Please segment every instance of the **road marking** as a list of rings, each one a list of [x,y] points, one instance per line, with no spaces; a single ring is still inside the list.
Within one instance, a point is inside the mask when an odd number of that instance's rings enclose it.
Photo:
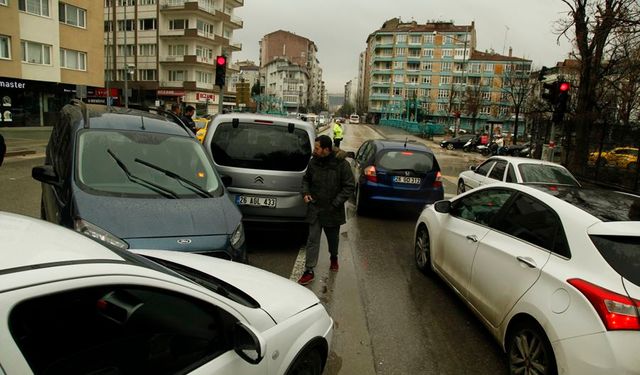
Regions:
[[[305,267],[306,255],[306,249],[303,245],[300,249],[295,262],[290,276],[289,279],[293,281],[297,281],[304,271]]]

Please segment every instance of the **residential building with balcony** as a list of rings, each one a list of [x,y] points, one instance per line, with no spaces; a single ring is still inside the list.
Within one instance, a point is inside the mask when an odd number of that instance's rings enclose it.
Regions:
[[[281,108],[269,108],[275,110],[281,110],[290,113],[300,113],[302,109],[307,109],[306,104],[308,101],[308,88],[310,84],[310,76],[308,70],[296,64],[285,58],[280,57],[270,62],[262,68],[263,73],[264,89],[263,94],[274,99],[269,104],[276,105]]]
[[[50,126],[58,122],[58,110],[76,96],[95,95],[107,95],[102,88],[104,84],[104,61],[101,32],[103,25],[102,3],[97,1],[65,0],[36,0],[30,1],[0,0],[0,84],[0,127],[37,126]],[[75,92],[78,86],[81,92]]]
[[[230,62],[233,52],[241,51],[241,44],[232,41],[234,31],[243,28],[243,22],[234,14],[235,9],[244,5],[244,0],[105,0],[104,15],[105,75],[111,86],[118,89],[122,101],[125,82],[129,90],[129,103],[133,105],[148,106],[159,104],[168,108],[172,103],[189,104],[195,107],[198,114],[213,114],[218,112],[219,97],[222,93],[225,108],[230,109],[236,105],[233,92],[215,87],[215,57],[224,54]],[[230,63],[227,68],[227,78],[232,75],[233,69]]]

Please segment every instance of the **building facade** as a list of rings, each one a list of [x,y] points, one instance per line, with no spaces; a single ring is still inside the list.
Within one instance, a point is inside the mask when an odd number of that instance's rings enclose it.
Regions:
[[[104,0],[104,13],[105,76],[111,86],[120,90],[120,100],[124,101],[124,89],[127,85],[128,100],[131,105],[147,106],[160,104],[168,107],[173,103],[195,105],[198,114],[217,114],[220,88],[215,85],[215,57],[224,54],[230,62],[233,52],[241,50],[241,45],[232,41],[234,31],[243,28],[243,23],[234,13],[235,9],[244,5],[244,0]],[[225,107],[231,108],[236,105],[233,93],[222,91]],[[226,71],[228,76],[233,74],[230,63]]]
[[[308,88],[310,84],[310,77],[308,70],[290,61],[286,58],[281,57],[273,60],[263,67],[264,96],[269,99],[264,101],[268,108],[259,108],[262,110],[278,112],[299,113],[303,110],[307,110],[306,104],[308,103]]]
[[[0,0],[0,84],[0,96],[2,103],[0,114],[0,126],[6,127],[25,126],[47,126],[54,125],[58,119],[58,110],[76,96],[107,96],[104,87],[104,60],[102,42],[103,15],[101,2],[97,1],[67,0],[63,1],[49,0],[30,1]]]

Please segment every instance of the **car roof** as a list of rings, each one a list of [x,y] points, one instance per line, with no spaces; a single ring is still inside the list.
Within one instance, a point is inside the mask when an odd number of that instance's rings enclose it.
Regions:
[[[565,167],[557,163],[552,162],[538,159],[526,158],[522,157],[506,156],[493,156],[486,160],[504,160],[515,165],[526,164],[533,164],[544,165],[555,166],[565,168]]]
[[[237,119],[242,122],[255,122],[260,123],[260,121],[267,122],[271,122],[277,125],[286,125],[290,123],[294,124],[299,128],[303,128],[311,132],[315,132],[315,126],[305,121],[298,119],[279,116],[251,113],[229,113],[216,116],[214,120],[214,124],[217,124],[225,122],[230,122],[234,119]]]
[[[0,256],[0,274],[3,274],[55,264],[60,265],[67,263],[82,262],[125,262],[125,259],[106,247],[72,230],[38,219],[6,212],[0,212],[0,242],[11,256]],[[42,247],[46,242],[46,251]]]
[[[372,142],[378,146],[379,151],[384,150],[397,150],[420,151],[432,153],[431,149],[427,146],[422,143],[411,140],[405,140],[383,139],[373,139]]]
[[[160,115],[137,109],[90,104],[90,105],[68,105],[62,108],[63,116],[67,114],[72,122],[70,125],[77,131],[85,128],[94,129],[125,130],[132,130],[146,132],[160,133],[193,138],[186,128]],[[84,117],[82,113],[84,106],[86,106],[88,117],[88,127],[84,121]]]

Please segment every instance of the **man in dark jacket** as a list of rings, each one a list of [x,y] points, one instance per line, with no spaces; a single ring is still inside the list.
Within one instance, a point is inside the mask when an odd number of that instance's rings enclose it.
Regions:
[[[309,226],[309,234],[306,246],[306,258],[305,271],[298,282],[303,285],[309,284],[314,278],[314,269],[318,261],[321,232],[324,230],[328,243],[331,265],[329,270],[338,271],[338,251],[340,226],[346,222],[344,202],[354,193],[355,181],[349,164],[344,158],[344,153],[337,154],[333,151],[331,138],[325,134],[315,138],[313,157],[310,161],[303,180],[303,200],[308,204],[307,219]]]

